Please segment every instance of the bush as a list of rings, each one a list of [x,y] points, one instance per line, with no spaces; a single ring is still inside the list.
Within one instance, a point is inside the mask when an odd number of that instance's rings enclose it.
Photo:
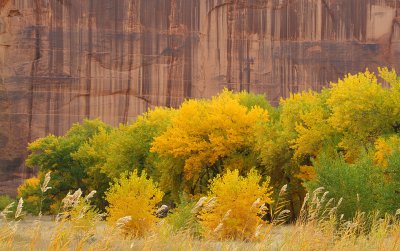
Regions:
[[[197,219],[195,212],[193,209],[196,205],[196,201],[191,200],[184,196],[180,196],[180,204],[176,205],[178,206],[172,210],[172,214],[169,214],[166,220],[171,229],[174,233],[186,231],[196,236],[200,234],[200,226]]]
[[[146,232],[150,230],[155,226],[157,219],[155,215],[155,211],[157,204],[161,201],[164,194],[152,180],[147,178],[145,171],[139,177],[136,170],[129,174],[127,173],[123,174],[121,178],[114,181],[115,182],[106,193],[106,199],[110,205],[106,209],[108,213],[108,217],[107,220],[111,223],[121,223],[122,217],[128,221],[120,227],[126,235],[143,236]]]
[[[26,160],[27,167],[35,167],[39,169],[39,176],[40,181],[46,172],[52,171],[52,189],[47,192],[47,201],[43,207],[43,212],[49,212],[54,213],[57,211],[61,201],[69,191],[74,191],[81,188],[85,192],[89,192],[94,189],[101,190],[100,187],[108,183],[108,179],[94,178],[88,167],[81,161],[74,158],[80,147],[84,146],[88,142],[96,135],[104,131],[111,131],[111,127],[97,119],[93,120],[85,119],[81,124],[75,123],[64,136],[59,136],[49,135],[32,142],[27,146],[30,153]],[[49,207],[45,206],[49,203]]]
[[[266,208],[265,203],[272,204],[271,194],[272,194],[268,179],[260,185],[261,177],[256,171],[251,170],[246,177],[239,176],[239,170],[229,171],[223,176],[218,175],[210,184],[209,200],[205,204],[200,212],[199,219],[204,231],[204,235],[210,238],[225,239],[253,239],[257,236],[256,232],[259,228],[261,221],[260,216],[266,213]]]
[[[384,212],[388,212],[394,214],[400,207],[400,136],[394,136],[389,139],[393,142],[391,146],[391,150],[387,157],[387,166],[382,168],[384,184],[381,188],[381,192],[382,196],[380,202],[380,206]]]
[[[36,177],[32,177],[32,178],[27,179],[17,188],[18,196],[19,197],[24,199],[24,211],[36,215],[40,212],[41,200],[40,180]]]
[[[0,211],[4,210],[8,205],[14,202],[16,201],[9,196],[7,195],[0,195]]]
[[[338,209],[339,214],[344,214],[346,219],[354,217],[357,212],[365,212],[380,211],[380,213],[394,213],[398,207],[400,200],[396,186],[400,183],[396,182],[398,167],[394,164],[399,163],[400,158],[395,156],[389,159],[388,169],[383,169],[379,166],[375,165],[372,157],[365,154],[353,164],[346,163],[344,157],[339,155],[329,157],[323,153],[314,163],[315,170],[317,175],[316,179],[305,184],[310,192],[319,187],[324,187],[329,193],[329,197],[338,199],[343,197],[343,203]]]

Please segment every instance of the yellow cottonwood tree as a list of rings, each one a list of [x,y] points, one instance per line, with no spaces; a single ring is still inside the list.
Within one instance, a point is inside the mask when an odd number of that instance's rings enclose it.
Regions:
[[[345,150],[347,160],[351,161],[355,159],[359,156],[360,149],[355,146],[361,146],[366,147],[372,145],[380,134],[390,131],[393,127],[393,104],[386,101],[389,96],[389,90],[385,89],[378,83],[375,75],[367,70],[363,73],[359,73],[354,75],[349,74],[344,79],[332,84],[331,93],[330,97],[326,101],[332,112],[332,114],[328,120],[331,126],[336,130],[343,135],[339,146]]]
[[[388,122],[392,123],[393,128],[395,132],[399,133],[400,131],[400,78],[394,69],[390,70],[386,67],[382,68],[378,68],[379,74],[380,77],[388,83],[389,83],[390,87],[388,96],[385,100],[385,107],[390,110],[387,112],[391,113],[391,120]]]
[[[177,169],[182,168],[182,174],[186,184],[184,188],[189,188],[190,192],[194,194],[194,190],[205,190],[204,184],[222,170],[223,167],[228,168],[230,164],[237,164],[237,161],[229,161],[235,158],[239,160],[238,155],[244,158],[256,159],[256,156],[251,153],[255,142],[254,133],[256,127],[259,122],[268,121],[268,112],[257,106],[253,106],[249,108],[240,104],[240,97],[225,89],[221,94],[209,100],[189,100],[183,103],[176,115],[172,119],[170,127],[162,134],[154,139],[151,150],[163,157],[174,159],[175,165],[164,166],[164,173],[168,176],[170,168]],[[255,165],[255,161],[242,161],[248,165],[240,168],[248,170]],[[180,159],[183,167],[177,167]]]
[[[296,138],[290,141],[292,147],[295,151],[294,158],[299,158],[303,156],[309,156],[313,157],[317,156],[322,149],[327,143],[332,144],[335,137],[335,131],[328,122],[328,119],[330,115],[330,110],[326,104],[326,100],[330,95],[329,89],[325,89],[320,93],[309,92],[301,97],[307,102],[307,109],[305,109],[299,113],[299,120],[296,121],[295,130],[297,134]],[[285,106],[288,106],[290,103],[286,101]]]

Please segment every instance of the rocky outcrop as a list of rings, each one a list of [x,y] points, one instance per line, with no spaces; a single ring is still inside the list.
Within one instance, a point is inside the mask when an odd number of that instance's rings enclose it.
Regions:
[[[400,1],[394,0],[153,0],[0,0],[0,192],[12,192],[21,180],[29,175],[23,163],[27,143],[49,133],[62,134],[74,123],[86,118],[102,118],[105,122],[115,125],[133,120],[138,114],[151,107],[162,105],[177,106],[187,97],[209,97],[225,87],[235,90],[245,90],[266,94],[270,101],[276,104],[281,96],[310,88],[317,90],[346,73],[360,71],[368,67],[373,70],[380,65],[400,67]]]

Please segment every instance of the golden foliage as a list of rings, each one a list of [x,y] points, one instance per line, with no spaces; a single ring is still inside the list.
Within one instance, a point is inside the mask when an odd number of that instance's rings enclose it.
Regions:
[[[20,197],[23,195],[24,191],[30,190],[34,190],[38,188],[39,188],[40,181],[37,177],[34,177],[27,179],[19,186],[17,190],[19,198]]]
[[[283,129],[289,132],[296,133],[289,142],[294,150],[294,158],[299,158],[304,155],[317,156],[322,148],[325,141],[332,137],[334,131],[327,121],[331,112],[327,109],[326,100],[330,94],[328,90],[324,90],[320,93],[312,92],[312,91],[293,94],[286,100],[281,100],[282,110],[282,121]]]
[[[391,136],[391,137],[387,139],[383,138],[378,138],[375,143],[375,147],[374,160],[375,164],[385,169],[388,165],[388,157],[392,155],[396,150],[400,152],[400,138],[397,136]]]
[[[253,106],[248,108],[240,104],[240,95],[224,90],[219,96],[213,97],[210,101],[202,100],[191,100],[185,101],[177,112],[176,116],[172,118],[171,126],[161,135],[153,141],[151,151],[164,156],[184,160],[184,178],[187,180],[199,178],[203,172],[204,173],[208,167],[215,165],[219,160],[229,158],[239,151],[248,148],[252,148],[255,142],[254,133],[257,123],[264,121],[268,121],[268,112],[257,106]]]
[[[376,76],[367,70],[365,72],[354,75],[349,74],[343,79],[332,85],[330,97],[327,99],[327,103],[332,110],[332,114],[328,121],[334,129],[343,134],[342,140],[338,145],[346,150],[346,159],[353,160],[357,158],[359,154],[359,148],[354,146],[373,144],[378,135],[386,131],[390,130],[393,123],[393,114],[389,104],[385,101],[388,96],[388,90],[384,89],[377,81]]]
[[[281,122],[284,129],[289,131],[293,131],[297,124],[301,123],[301,116],[315,108],[318,103],[318,94],[312,91],[307,91],[309,92],[304,92],[292,94],[286,99],[281,98],[280,103],[281,108],[282,106],[281,118]]]
[[[112,185],[106,195],[106,200],[110,203],[107,208],[108,216],[107,220],[111,223],[117,223],[122,217],[130,217],[130,220],[121,228],[126,234],[136,236],[142,236],[154,227],[157,221],[155,214],[156,205],[160,202],[164,194],[151,179],[146,179],[146,173],[144,172],[139,177],[136,170],[129,174],[125,174]]]
[[[389,83],[391,87],[389,90],[389,94],[387,98],[385,99],[387,110],[388,108],[391,113],[392,111],[392,118],[394,118],[394,121],[399,127],[400,119],[400,75],[399,77],[394,69],[390,70],[386,67],[383,68],[378,68],[379,74],[380,77],[388,83]]]
[[[304,181],[308,181],[312,180],[316,178],[316,172],[314,167],[312,166],[302,165],[304,166],[300,166],[300,172],[295,176],[297,177]]]
[[[204,229],[204,235],[211,238],[226,239],[252,239],[256,238],[257,227],[262,223],[260,216],[266,213],[265,203],[270,204],[272,201],[271,197],[272,192],[269,186],[269,178],[260,185],[261,177],[256,171],[252,170],[248,173],[246,177],[239,176],[239,172],[236,168],[234,171],[229,171],[223,176],[218,175],[210,185],[209,199],[203,207],[199,214],[200,223]]]

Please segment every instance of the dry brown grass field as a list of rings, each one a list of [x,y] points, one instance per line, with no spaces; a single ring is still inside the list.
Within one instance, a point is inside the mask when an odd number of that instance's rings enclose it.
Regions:
[[[72,226],[68,231],[63,233],[57,232],[58,223],[48,216],[38,221],[37,217],[21,220],[13,233],[12,239],[1,243],[1,250],[386,250],[400,250],[400,228],[399,224],[390,230],[385,228],[385,223],[381,223],[375,233],[358,236],[348,228],[341,237],[335,236],[326,229],[321,229],[311,224],[301,225],[296,224],[273,227],[268,234],[261,240],[256,242],[236,241],[215,241],[198,239],[185,232],[170,235],[165,232],[155,232],[147,237],[135,239],[124,238],[108,228],[103,221],[96,226],[96,233],[89,237],[84,234],[78,234]],[[53,242],[58,238],[58,244]],[[3,224],[2,229],[3,233],[5,228]]]
[[[121,233],[124,223],[110,224],[101,219],[105,215],[89,213],[83,214],[75,214],[74,209],[79,208],[79,204],[56,216],[24,216],[21,204],[13,215],[12,219],[4,217],[0,223],[0,250],[7,250],[161,250],[383,250],[400,250],[400,228],[399,209],[397,215],[381,217],[376,214],[357,213],[353,219],[346,221],[336,216],[336,210],[340,205],[340,199],[336,204],[327,202],[316,192],[310,201],[304,204],[297,222],[290,224],[283,224],[273,220],[267,225],[259,229],[259,238],[251,241],[207,239],[195,235],[188,229],[180,231],[173,231],[166,220],[160,220],[154,230],[141,237],[130,237]],[[3,211],[2,217],[8,212]]]

